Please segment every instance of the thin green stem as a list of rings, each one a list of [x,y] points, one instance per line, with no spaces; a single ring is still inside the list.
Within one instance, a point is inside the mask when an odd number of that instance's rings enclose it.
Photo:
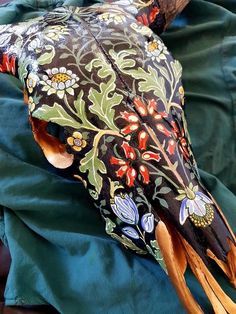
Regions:
[[[165,174],[160,170],[158,169],[153,165],[145,161],[143,161],[143,163],[150,167],[151,167],[156,171],[154,172],[150,172],[151,175],[159,175],[163,177],[177,189],[180,189],[180,187]]]
[[[183,188],[185,189],[186,187],[183,181],[183,180],[179,174],[176,170],[175,167],[170,160],[166,153],[164,148],[162,146],[159,140],[151,127],[146,124],[144,124],[144,126],[154,142],[157,146],[162,154],[162,155],[168,166],[170,170],[175,176],[178,181]]]
[[[146,243],[145,238],[138,225],[136,225],[137,229],[139,232],[140,236],[142,240],[145,244],[146,246]]]
[[[176,150],[177,148],[177,154],[181,162],[181,165],[184,173],[187,180],[188,181],[190,181],[189,177],[187,175],[186,170],[183,163],[183,156],[180,156],[178,145],[177,144]]]

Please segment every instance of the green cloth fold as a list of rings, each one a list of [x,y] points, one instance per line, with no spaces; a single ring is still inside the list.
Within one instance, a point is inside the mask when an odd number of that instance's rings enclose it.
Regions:
[[[131,254],[106,235],[103,222],[81,183],[70,181],[67,176],[61,177],[58,172],[49,165],[33,138],[27,117],[27,109],[23,102],[22,85],[15,79],[1,73],[0,78],[0,180],[0,237],[9,248],[12,256],[12,263],[6,286],[5,297],[7,305],[24,305],[51,304],[62,314],[115,313],[183,313],[183,309],[168,278],[155,261]],[[186,112],[194,153],[201,169],[200,173],[204,183],[221,206],[234,231],[236,230],[236,127],[235,110],[236,98],[236,7],[234,0],[220,1],[209,1],[193,0],[167,33],[162,36],[175,58],[180,60],[184,68],[183,78],[186,94]],[[2,24],[26,20],[40,15],[62,3],[81,6],[92,4],[92,1],[73,0],[61,1],[54,0],[48,1],[16,1],[0,8],[0,20]],[[187,280],[195,297],[206,313],[210,313],[210,305],[194,277],[188,273]],[[220,272],[216,272],[220,283],[227,293],[236,301],[236,293]]]

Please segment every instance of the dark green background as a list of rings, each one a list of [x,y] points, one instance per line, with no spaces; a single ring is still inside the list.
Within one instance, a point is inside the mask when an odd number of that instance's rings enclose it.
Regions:
[[[143,313],[154,314],[183,313],[184,311],[168,278],[154,261],[133,255],[124,249],[105,234],[103,222],[82,185],[62,177],[46,161],[40,149],[34,141],[27,117],[27,107],[23,104],[22,85],[15,79],[1,73],[0,78],[0,202],[2,215],[0,215],[0,236],[11,249],[12,263],[5,292],[6,304],[10,305],[43,304],[53,304],[62,314],[118,313]],[[236,130],[235,126],[236,96],[236,0],[212,1],[192,0],[184,12],[175,22],[163,38],[173,55],[181,61],[184,69],[183,79],[186,92],[186,113],[194,151],[200,168],[203,181],[222,207],[235,232],[236,228]],[[38,16],[60,4],[88,5],[92,1],[38,1],[14,1],[11,5],[0,7],[0,20],[1,24],[24,20]],[[211,313],[211,308],[204,294],[191,274],[187,272],[187,280],[194,294],[206,313]],[[236,302],[236,290],[232,289],[220,272],[216,273],[217,279]]]

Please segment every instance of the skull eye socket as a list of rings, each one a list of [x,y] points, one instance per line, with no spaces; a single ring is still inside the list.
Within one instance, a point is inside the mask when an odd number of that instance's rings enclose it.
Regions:
[[[66,142],[66,138],[65,133],[63,127],[55,123],[49,121],[48,123],[47,121],[46,131],[48,134],[58,139],[61,143],[65,143]]]
[[[73,164],[74,159],[74,155],[67,153],[65,144],[63,144],[64,140],[64,133],[62,128],[58,127],[54,124],[34,118],[31,115],[29,119],[31,124],[33,133],[35,140],[39,145],[48,161],[50,163],[55,167],[59,169],[65,169],[69,167]]]

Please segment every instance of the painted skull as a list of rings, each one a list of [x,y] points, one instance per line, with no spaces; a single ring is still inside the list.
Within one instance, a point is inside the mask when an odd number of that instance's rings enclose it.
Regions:
[[[157,230],[160,223],[164,223],[187,242],[205,262],[207,249],[213,252],[216,260],[226,262],[234,237],[217,205],[201,183],[191,148],[184,113],[184,91],[181,81],[182,68],[179,62],[173,59],[160,37],[147,26],[154,24],[161,32],[164,19],[156,2],[151,1],[152,7],[141,1],[134,2],[121,1],[114,4],[98,5],[86,8],[68,7],[59,8],[37,19],[21,24],[0,28],[0,43],[2,43],[0,71],[12,73],[22,81],[25,87],[25,96],[29,109],[29,115],[34,136],[49,162],[54,166],[61,169],[69,169],[73,179],[82,181],[89,192],[106,223],[106,232],[126,247],[140,254],[151,254],[165,269],[167,261],[162,255],[163,246],[159,240]],[[48,133],[48,123],[59,126],[64,133],[59,139]]]

